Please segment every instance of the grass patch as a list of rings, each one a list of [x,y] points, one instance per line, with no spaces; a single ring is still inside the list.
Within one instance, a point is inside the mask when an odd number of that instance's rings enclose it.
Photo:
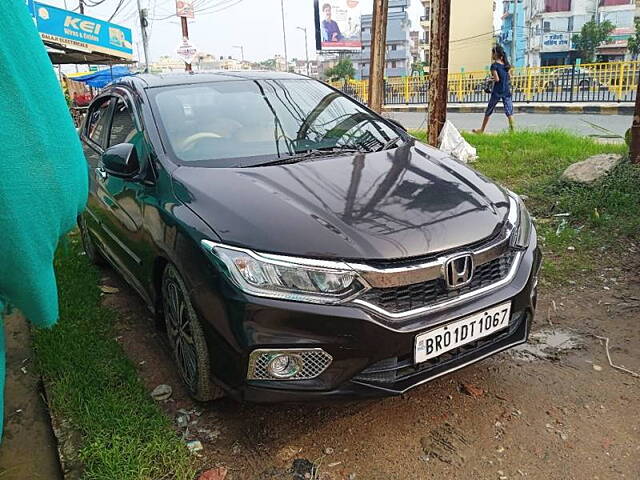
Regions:
[[[587,273],[595,267],[598,250],[614,248],[625,239],[640,235],[640,168],[624,163],[600,182],[592,186],[568,184],[560,180],[560,175],[568,165],[601,153],[613,153],[626,154],[626,145],[600,144],[587,137],[581,137],[557,129],[541,132],[521,131],[491,135],[462,134],[478,150],[478,160],[473,164],[474,168],[512,190],[528,197],[527,204],[536,220],[539,237],[545,253],[543,268],[545,281],[554,284],[573,278],[576,274]],[[421,139],[425,136],[423,132],[415,132],[415,136]],[[555,216],[567,212],[570,216]]]
[[[55,262],[60,302],[60,322],[54,329],[35,332],[34,345],[39,370],[52,387],[50,400],[52,408],[66,418],[82,434],[83,440],[80,457],[85,466],[84,479],[110,480],[192,479],[195,473],[191,468],[188,451],[172,429],[169,420],[154,403],[138,378],[135,369],[114,338],[113,327],[116,313],[100,305],[99,273],[81,254],[77,244],[73,243],[59,251]]]

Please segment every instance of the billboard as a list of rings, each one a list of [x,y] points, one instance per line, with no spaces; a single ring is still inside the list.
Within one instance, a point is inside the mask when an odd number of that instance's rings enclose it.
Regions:
[[[131,29],[73,12],[37,2],[33,2],[33,12],[37,27],[41,37],[45,42],[59,44],[69,49],[87,52],[98,52],[126,59],[131,59],[133,55]]]
[[[571,50],[571,33],[547,33],[543,34],[542,39],[542,46],[541,50],[545,52],[560,52],[567,51]]]
[[[193,19],[194,17],[194,4],[193,0],[176,0],[176,15],[179,17],[183,17]]]
[[[361,27],[362,0],[315,0],[316,39],[317,49],[323,51],[358,51],[362,50]]]

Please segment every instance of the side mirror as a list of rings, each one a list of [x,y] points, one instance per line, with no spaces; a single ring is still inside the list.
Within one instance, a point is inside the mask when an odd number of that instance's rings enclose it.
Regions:
[[[106,150],[102,156],[102,164],[106,173],[115,177],[131,179],[138,174],[140,167],[135,146],[130,143],[122,143],[111,147]]]
[[[386,118],[387,121],[391,123],[398,128],[405,132],[407,132],[407,129],[398,121],[392,118]]]

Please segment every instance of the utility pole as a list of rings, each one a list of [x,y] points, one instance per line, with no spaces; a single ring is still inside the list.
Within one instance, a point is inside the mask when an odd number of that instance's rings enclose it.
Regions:
[[[389,0],[374,0],[372,24],[371,47],[369,82],[368,105],[374,111],[381,113],[384,100],[384,80],[386,41],[387,20]]]
[[[149,65],[148,42],[148,38],[146,29],[148,25],[147,16],[147,10],[141,8],[141,1],[137,0],[137,5],[139,16],[140,25],[142,37],[143,46],[145,61],[145,67],[144,72],[147,73],[149,72]]]
[[[297,29],[303,31],[305,36],[305,42],[306,60],[306,64],[307,76],[310,76],[310,67],[309,60],[308,45],[307,32],[307,28],[305,27],[297,27]]]
[[[517,12],[517,8],[518,0],[512,0],[513,4],[512,30],[511,54],[511,63],[515,66],[516,62],[517,44],[516,46],[517,36],[517,23],[518,19]]]
[[[188,27],[187,18],[183,16],[179,18],[181,18],[182,35],[184,40],[188,40],[189,36],[188,35]],[[190,63],[185,62],[185,70],[186,72],[190,72],[192,71],[192,67]]]
[[[636,95],[634,115],[631,130],[630,159],[632,163],[640,165],[640,78],[638,81],[638,86]]]
[[[79,0],[79,12],[80,14],[84,14],[84,0]]]
[[[286,38],[286,26],[285,21],[284,4],[284,0],[281,0],[281,8],[282,22],[283,34],[284,52],[285,68],[285,72],[288,72],[289,68],[288,67],[287,43]]]
[[[448,94],[449,29],[451,0],[435,0],[432,4],[432,23],[430,47],[430,77],[428,95],[428,144],[437,147],[439,134],[446,121]]]

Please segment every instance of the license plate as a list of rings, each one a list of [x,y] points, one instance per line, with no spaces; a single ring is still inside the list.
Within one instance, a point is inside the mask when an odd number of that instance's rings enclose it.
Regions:
[[[423,362],[466,344],[490,335],[509,326],[511,303],[509,302],[471,315],[443,326],[421,334],[416,337],[415,346],[415,363]]]

